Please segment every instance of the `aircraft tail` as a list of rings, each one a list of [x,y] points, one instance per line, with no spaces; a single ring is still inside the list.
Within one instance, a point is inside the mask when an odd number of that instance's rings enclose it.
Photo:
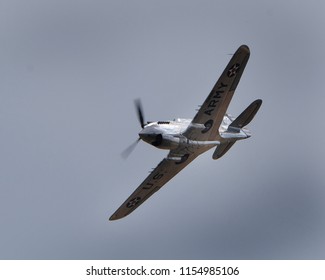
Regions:
[[[256,114],[260,107],[262,103],[262,100],[258,99],[251,103],[228,127],[228,132],[233,132],[235,133],[240,131],[240,129],[249,124],[252,120]],[[215,151],[212,156],[215,160],[220,158],[235,144],[236,140],[232,141],[231,141],[218,145]]]
[[[228,129],[230,131],[236,131],[242,128],[250,123],[258,111],[262,103],[262,101],[261,99],[257,99],[248,106],[229,126]]]

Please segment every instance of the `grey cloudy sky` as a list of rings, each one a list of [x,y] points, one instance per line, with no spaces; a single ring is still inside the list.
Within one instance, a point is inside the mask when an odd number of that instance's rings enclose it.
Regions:
[[[103,1],[32,1],[5,0],[0,3],[0,210],[0,259],[325,259],[325,179],[324,124],[325,4],[322,0],[302,1]],[[120,152],[135,140],[140,128],[135,114],[133,99],[141,97],[147,120],[165,120],[177,117],[192,118],[198,105],[203,102],[234,52],[243,43],[251,48],[251,56],[228,111],[236,116],[256,98],[264,99],[263,105],[250,126],[254,137],[236,144],[221,160],[212,161],[212,150],[201,156],[127,218],[109,223],[108,218],[133,191],[167,153],[141,142],[126,162],[120,156]]]

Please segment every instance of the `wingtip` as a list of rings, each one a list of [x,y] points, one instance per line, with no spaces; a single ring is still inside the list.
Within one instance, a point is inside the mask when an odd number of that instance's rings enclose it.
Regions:
[[[126,216],[120,216],[114,213],[109,219],[109,221],[113,221],[118,220],[125,217]]]
[[[260,107],[261,106],[263,101],[261,100],[263,99],[258,99],[253,102],[254,103],[258,106]]]
[[[115,214],[113,214],[109,219],[109,221],[113,221],[117,219]]]
[[[249,57],[250,55],[250,50],[248,46],[244,44],[240,46],[236,51],[234,55],[234,56],[237,55],[243,55]]]
[[[249,47],[246,45],[244,44],[240,46],[239,49],[247,51],[249,53],[250,51]]]

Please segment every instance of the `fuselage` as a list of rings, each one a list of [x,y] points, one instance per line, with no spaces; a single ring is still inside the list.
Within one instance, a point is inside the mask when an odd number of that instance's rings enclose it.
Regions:
[[[190,124],[193,125],[191,119],[182,119],[178,118],[171,121],[163,121],[151,122],[144,126],[144,128],[140,131],[139,136],[142,140],[158,148],[172,150],[180,147],[181,146],[205,146],[209,148],[213,147],[220,144],[224,142],[235,141],[242,139],[245,139],[251,136],[250,132],[245,128],[239,129],[235,131],[228,130],[229,126],[234,119],[227,113],[224,117],[219,129],[219,137],[213,141],[196,141],[196,139],[192,139],[188,138],[183,135],[185,131],[186,131]],[[197,124],[198,129],[203,129],[202,125]]]

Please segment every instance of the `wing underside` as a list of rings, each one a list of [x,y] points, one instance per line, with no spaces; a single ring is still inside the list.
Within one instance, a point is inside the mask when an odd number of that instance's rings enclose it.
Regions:
[[[249,49],[246,45],[242,45],[238,49],[230,61],[215,85],[206,99],[187,130],[184,134],[187,138],[195,140],[203,141],[216,140],[219,135],[219,128],[240,79],[249,58],[250,53]],[[204,125],[203,128],[196,124]]]
[[[110,220],[116,220],[122,218],[126,216],[132,212],[138,207],[146,200],[163,186],[178,173],[193,160],[198,156],[194,154],[186,154],[180,155],[176,153],[171,151],[167,158],[163,159],[158,165],[150,174],[130,196],[117,210],[110,218]]]

